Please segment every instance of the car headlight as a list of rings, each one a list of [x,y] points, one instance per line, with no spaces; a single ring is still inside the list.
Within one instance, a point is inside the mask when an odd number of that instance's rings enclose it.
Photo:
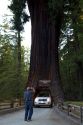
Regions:
[[[38,99],[36,97],[34,101],[36,104],[38,101]]]
[[[48,98],[47,101],[49,103],[51,103],[51,98]]]

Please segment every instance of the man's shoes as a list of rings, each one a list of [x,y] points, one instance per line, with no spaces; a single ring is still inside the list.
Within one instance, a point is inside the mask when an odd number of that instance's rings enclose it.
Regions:
[[[28,122],[33,121],[30,119],[28,119]]]
[[[29,122],[33,120],[29,119],[27,119],[29,120],[25,119],[23,120]]]

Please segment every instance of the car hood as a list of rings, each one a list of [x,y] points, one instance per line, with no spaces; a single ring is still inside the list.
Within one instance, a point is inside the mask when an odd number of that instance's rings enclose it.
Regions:
[[[49,99],[51,97],[36,97],[35,100],[36,101],[44,99]]]

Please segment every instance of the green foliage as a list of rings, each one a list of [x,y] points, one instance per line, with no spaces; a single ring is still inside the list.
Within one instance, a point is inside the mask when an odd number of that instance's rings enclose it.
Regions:
[[[68,101],[64,103],[68,105],[69,104],[71,104],[81,106],[83,106],[83,102],[81,101]]]
[[[13,29],[16,29],[18,31],[22,31],[23,29],[23,24],[27,22],[28,20],[29,22],[29,17],[25,11],[24,8],[25,10],[26,4],[26,0],[12,0],[12,2],[10,6],[9,7],[10,9],[13,13],[14,14],[13,19],[12,21],[14,25]]]
[[[75,1],[69,1],[71,2],[70,4],[71,6],[68,5],[67,9],[66,10],[65,20],[64,23],[61,37],[60,50],[60,69],[62,80],[64,91],[66,99],[71,100],[83,100],[83,90],[80,88],[83,88],[82,84],[83,82],[82,75],[83,77],[83,38],[82,31],[83,27],[82,12],[82,8],[80,8],[80,3],[83,3],[77,0]],[[73,29],[72,32],[73,31],[71,35],[67,32],[67,28],[69,32],[72,28]],[[61,47],[62,46],[64,47]]]
[[[0,100],[8,99],[17,98],[19,94],[19,97],[22,97],[26,82],[29,68],[29,62],[27,55],[26,57],[26,64],[25,61],[25,52],[28,56],[29,51],[27,49],[27,53],[26,51],[23,46],[22,48],[21,46],[21,57],[22,55],[21,64],[22,64],[21,67],[21,74],[19,78],[20,80],[19,84],[18,85],[17,69],[17,43],[16,45],[15,40],[16,42],[15,37],[16,39],[15,34],[11,35],[11,33],[9,34],[8,35],[6,29],[4,25],[1,25],[1,29],[0,42]],[[6,26],[9,31],[9,27],[7,23],[7,26]],[[5,32],[1,32],[3,31],[5,30]]]

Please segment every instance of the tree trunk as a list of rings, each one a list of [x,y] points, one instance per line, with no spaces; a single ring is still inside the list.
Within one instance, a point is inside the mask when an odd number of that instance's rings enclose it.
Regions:
[[[20,96],[20,91],[21,77],[21,40],[20,31],[18,31],[17,34],[17,80],[18,86],[16,88],[16,95],[18,99]]]
[[[47,4],[48,0],[27,0],[31,17],[32,33],[32,40],[31,49],[30,64],[30,68],[28,80],[28,84],[31,83],[36,87],[37,84],[39,80],[51,80],[51,86],[52,94],[54,98],[54,100],[63,100],[63,94],[60,82],[59,64],[58,51],[58,45],[60,33],[61,23],[61,17],[60,12],[57,16],[56,20],[52,20],[49,15],[48,6]]]
[[[18,57],[16,58],[18,58],[17,62],[17,66],[18,72],[17,70],[19,77],[21,73],[21,40],[20,31],[18,31],[17,36],[17,53]]]
[[[78,69],[77,68],[78,76],[78,80],[80,84],[79,85],[79,100],[82,101],[83,101],[83,66],[82,61],[76,61],[76,62]]]

